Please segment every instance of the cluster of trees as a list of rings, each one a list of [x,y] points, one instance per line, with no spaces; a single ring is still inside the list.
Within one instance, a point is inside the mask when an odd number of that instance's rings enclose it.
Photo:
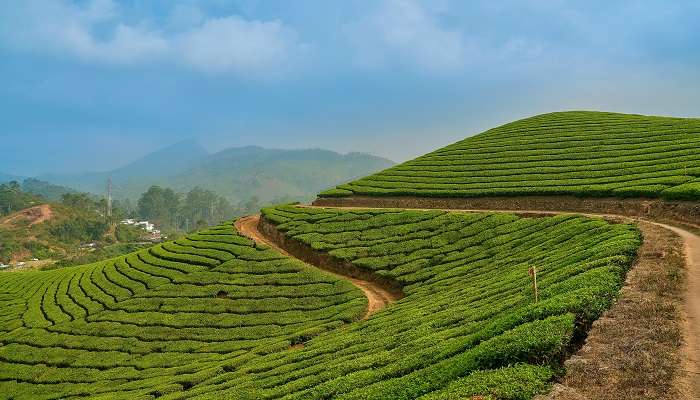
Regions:
[[[223,220],[231,218],[236,214],[236,207],[232,206],[229,201],[213,192],[197,186],[185,194],[177,193],[171,189],[153,185],[149,190],[142,194],[137,204],[137,213],[140,218],[149,220],[163,229],[170,230],[181,230],[188,231],[213,225]]]
[[[254,196],[235,205],[213,191],[197,187],[185,193],[179,193],[167,187],[153,186],[143,193],[135,205],[130,199],[113,200],[111,218],[107,218],[107,200],[103,197],[76,191],[34,180],[27,180],[21,184],[15,181],[0,185],[0,216],[51,200],[55,197],[57,202],[76,210],[81,210],[81,219],[56,229],[54,233],[61,237],[79,238],[86,240],[97,239],[100,231],[105,232],[110,225],[126,218],[138,218],[154,222],[161,230],[172,231],[190,231],[213,225],[236,216],[249,214],[257,212],[264,206],[258,198]],[[44,193],[46,195],[38,195],[27,191],[24,187]],[[281,203],[288,199],[279,198],[270,203]]]
[[[39,204],[40,200],[38,197],[23,191],[20,184],[15,181],[4,184],[0,184],[0,216],[2,216]]]
[[[127,200],[119,202],[120,209],[132,216],[151,221],[163,230],[176,231],[190,231],[214,225],[237,216],[253,214],[258,212],[267,205],[289,203],[295,199],[280,197],[264,203],[257,197],[253,196],[236,204],[232,204],[225,198],[212,191],[200,187],[196,187],[186,193],[178,193],[167,187],[153,186],[140,197],[135,208],[130,211],[131,203]]]
[[[30,193],[41,197],[49,201],[60,201],[63,195],[69,193],[77,193],[77,191],[63,186],[52,184],[51,183],[34,178],[27,178],[21,182],[21,187],[24,192]]]

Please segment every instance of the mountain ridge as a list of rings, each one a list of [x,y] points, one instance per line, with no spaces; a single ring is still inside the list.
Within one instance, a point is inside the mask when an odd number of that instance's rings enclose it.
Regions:
[[[319,191],[394,165],[394,161],[364,153],[352,152],[345,154],[323,149],[284,149],[266,148],[254,145],[228,148],[210,153],[195,141],[190,139],[165,147],[111,171],[76,174],[47,174],[37,177],[42,180],[97,194],[104,194],[108,178],[112,178],[114,198],[127,198],[135,200],[152,185],[171,187],[177,191],[187,191],[197,186],[212,190],[233,201],[241,201],[256,197],[264,201],[280,199],[291,200],[310,200]]]

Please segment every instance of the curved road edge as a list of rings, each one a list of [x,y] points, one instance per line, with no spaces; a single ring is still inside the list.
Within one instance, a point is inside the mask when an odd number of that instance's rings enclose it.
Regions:
[[[265,234],[264,230],[260,229],[261,219],[260,214],[256,214],[237,219],[234,224],[239,233],[258,243],[264,244],[287,256],[300,260],[306,264],[319,269],[336,277],[348,281],[361,290],[368,300],[368,307],[362,319],[366,319],[375,313],[383,309],[389,304],[394,302],[402,297],[398,292],[388,290],[376,282],[340,273],[335,269],[330,269],[321,262],[313,263],[301,259],[288,251],[280,245],[277,241]]]

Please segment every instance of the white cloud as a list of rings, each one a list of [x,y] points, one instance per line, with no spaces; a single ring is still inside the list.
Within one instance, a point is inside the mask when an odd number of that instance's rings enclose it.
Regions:
[[[63,27],[54,33],[55,48],[63,52],[71,53],[84,60],[108,63],[127,64],[134,64],[158,58],[168,52],[168,42],[157,34],[138,28],[119,23],[115,28],[110,38],[105,40],[98,40],[81,26],[75,24]]]
[[[236,16],[206,19],[196,7],[175,7],[170,14],[168,31],[150,26],[144,21],[129,22],[123,19],[117,4],[109,0],[93,0],[81,6],[67,0],[40,1],[36,0],[22,0],[24,2],[0,3],[0,45],[16,50],[78,58],[86,62],[96,62],[110,64],[135,65],[155,62],[181,65],[205,72],[228,73],[258,77],[281,74],[307,46],[299,42],[296,33],[279,21],[249,21]]]
[[[374,66],[396,61],[404,63],[408,62],[430,71],[449,71],[457,69],[465,64],[469,46],[459,31],[445,26],[439,21],[439,14],[445,11],[445,6],[428,8],[413,0],[391,0],[383,3],[376,11],[345,27],[345,31],[356,51],[355,62],[361,65]]]
[[[257,74],[272,70],[287,63],[294,55],[303,52],[305,46],[298,43],[295,32],[286,27],[279,21],[264,22],[258,21],[247,21],[235,16],[212,19],[207,21],[200,27],[182,33],[173,39],[174,50],[185,63],[201,70],[212,72],[231,71],[243,74]]]

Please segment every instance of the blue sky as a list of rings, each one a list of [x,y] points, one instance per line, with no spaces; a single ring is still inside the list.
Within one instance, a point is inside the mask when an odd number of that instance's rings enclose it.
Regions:
[[[26,175],[111,169],[151,151],[186,138],[195,138],[212,152],[230,146],[255,145],[283,148],[322,147],[342,152],[364,151],[402,161],[510,120],[544,112],[572,109],[592,109],[659,115],[700,116],[700,2],[696,1],[417,1],[300,0],[296,1],[214,0],[191,1],[27,0],[0,2],[0,172]]]

